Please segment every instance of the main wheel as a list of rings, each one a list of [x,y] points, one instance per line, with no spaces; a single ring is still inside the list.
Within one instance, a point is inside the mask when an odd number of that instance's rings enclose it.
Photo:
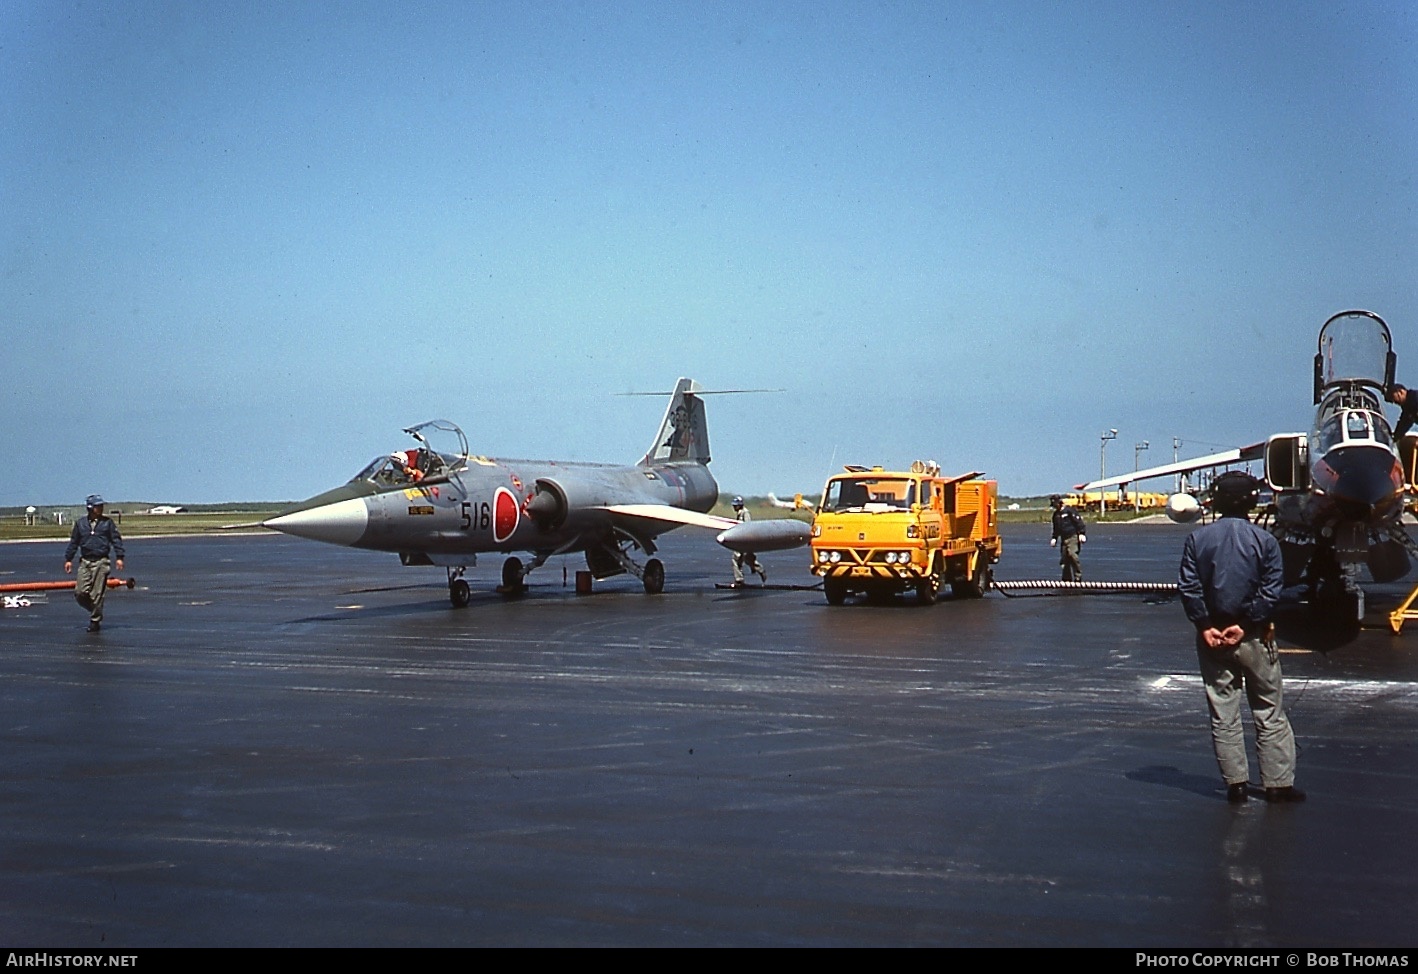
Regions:
[[[647,594],[656,595],[663,591],[665,577],[663,563],[658,559],[651,558],[645,565],[642,580]]]
[[[466,580],[459,578],[449,582],[449,588],[450,602],[454,608],[464,608],[470,603],[470,589]]]
[[[523,574],[523,564],[520,559],[514,556],[506,559],[502,568],[502,593],[507,596],[514,596],[522,594],[526,587]]]
[[[845,582],[841,579],[829,576],[824,578],[824,592],[827,602],[831,605],[842,605],[847,597],[847,587]]]

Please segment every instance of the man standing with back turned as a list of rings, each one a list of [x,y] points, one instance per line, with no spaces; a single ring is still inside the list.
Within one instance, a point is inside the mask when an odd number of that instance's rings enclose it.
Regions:
[[[1213,507],[1219,519],[1190,533],[1185,543],[1179,571],[1179,589],[1186,615],[1196,628],[1196,647],[1209,705],[1213,744],[1218,765],[1227,786],[1227,800],[1237,804],[1248,800],[1249,771],[1241,717],[1241,694],[1244,689],[1256,730],[1256,749],[1267,802],[1300,802],[1306,794],[1293,787],[1296,760],[1294,734],[1283,709],[1282,679],[1272,619],[1283,581],[1282,555],[1276,538],[1250,521],[1248,515],[1257,502],[1258,482],[1247,474],[1234,470],[1218,477],[1213,487]]]
[[[86,497],[87,515],[75,522],[65,556],[64,571],[69,574],[72,570],[75,553],[81,554],[75,590],[75,600],[90,613],[89,632],[99,632],[103,614],[103,605],[110,569],[110,552],[116,556],[116,568],[121,571],[123,567],[124,548],[120,533],[115,523],[104,515],[104,499],[97,494]]]

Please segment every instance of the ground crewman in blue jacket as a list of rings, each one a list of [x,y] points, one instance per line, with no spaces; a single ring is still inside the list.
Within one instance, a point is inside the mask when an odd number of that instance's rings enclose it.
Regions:
[[[1282,553],[1274,536],[1251,522],[1248,516],[1257,501],[1259,483],[1249,475],[1235,470],[1216,478],[1212,506],[1220,519],[1193,531],[1186,540],[1179,570],[1179,591],[1186,615],[1196,628],[1196,647],[1209,705],[1214,752],[1232,804],[1248,800],[1249,772],[1241,716],[1242,694],[1248,701],[1256,731],[1256,747],[1265,797],[1268,802],[1302,802],[1306,794],[1293,787],[1296,759],[1294,733],[1283,708],[1282,677],[1272,620],[1283,583]]]
[[[117,556],[114,563],[119,571],[123,569],[124,547],[120,533],[115,523],[103,514],[105,503],[101,496],[94,494],[86,498],[87,515],[74,524],[69,544],[66,550],[64,569],[66,573],[72,572],[75,554],[81,554],[76,582],[75,600],[90,612],[89,632],[100,631],[108,577],[111,569],[110,554]]]
[[[1086,526],[1081,516],[1073,509],[1065,506],[1061,496],[1056,494],[1050,497],[1052,510],[1052,534],[1049,545],[1059,547],[1063,581],[1082,581],[1081,547],[1086,541]]]

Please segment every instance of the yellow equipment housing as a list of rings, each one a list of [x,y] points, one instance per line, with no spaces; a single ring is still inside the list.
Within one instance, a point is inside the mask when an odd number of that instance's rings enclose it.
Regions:
[[[882,467],[849,466],[828,480],[811,529],[811,570],[823,579],[827,602],[839,606],[853,593],[871,596],[914,592],[919,602],[933,603],[947,582],[957,597],[980,597],[989,589],[989,566],[997,562],[1003,550],[997,524],[997,483],[975,472],[951,477],[943,476],[934,462],[916,461],[908,471],[887,471]]]

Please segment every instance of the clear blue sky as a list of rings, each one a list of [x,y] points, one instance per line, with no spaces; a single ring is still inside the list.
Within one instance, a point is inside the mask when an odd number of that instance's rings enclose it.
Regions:
[[[648,446],[664,404],[613,393],[667,388],[682,374],[713,388],[772,387],[785,393],[709,401],[715,472],[726,491],[816,491],[836,465],[936,458],[949,471],[984,469],[1011,495],[1049,492],[1098,474],[1100,432],[1117,426],[1108,470],[1131,469],[1136,442],[1152,442],[1142,464],[1168,462],[1176,435],[1186,457],[1310,425],[1310,361],[1319,324],[1344,307],[1374,309],[1393,326],[1402,376],[1418,381],[1418,7],[1405,2],[1350,3],[243,3],[0,1],[0,440],[9,458],[0,504],[78,502],[86,493],[174,503],[303,497],[346,479],[376,454],[405,445],[401,427],[439,416],[463,425],[476,452],[504,456],[633,462]]]

